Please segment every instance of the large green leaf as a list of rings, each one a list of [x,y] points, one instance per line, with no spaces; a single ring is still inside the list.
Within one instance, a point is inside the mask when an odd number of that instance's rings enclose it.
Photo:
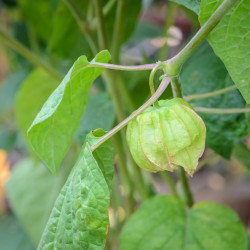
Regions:
[[[20,129],[26,140],[29,146],[30,146],[27,136],[27,131],[32,122],[42,107],[44,103],[53,91],[58,85],[58,82],[44,71],[41,69],[36,69],[26,78],[21,87],[17,95],[15,109],[16,119]]]
[[[175,2],[184,6],[189,9],[193,11],[197,14],[199,14],[199,9],[201,0],[172,0],[170,1]]]
[[[91,62],[88,62],[86,56],[81,56],[74,64],[67,74],[64,79],[54,92],[51,95],[45,103],[33,122],[28,131],[28,135],[34,149],[41,158],[48,166],[53,173],[56,174],[60,164],[70,145],[72,140],[72,137],[78,126],[84,110],[87,104],[89,90],[92,83],[102,72],[104,68],[99,68],[91,67]],[[108,51],[102,51],[92,60],[95,62],[101,62],[105,63],[109,61],[110,55]]]
[[[250,55],[249,51],[250,37],[250,0],[241,0],[236,2],[236,3],[209,35],[208,39],[212,46],[215,52],[221,59],[224,63],[230,75],[248,104],[250,101]],[[215,0],[202,0],[200,7],[200,22],[202,26],[208,18],[212,15],[215,10],[224,0],[213,1]]]
[[[51,30],[52,14],[52,9],[51,0],[35,0],[37,1],[29,0],[18,0],[19,5],[25,17],[29,22],[33,29],[35,30],[36,34],[44,40],[47,41],[47,40],[51,33],[52,29]]]
[[[15,214],[33,242],[36,246],[38,244],[50,214],[55,200],[68,175],[69,171],[68,167],[60,169],[58,178],[56,177],[41,163],[31,158],[25,158],[16,164],[11,172],[11,176],[6,185],[7,197],[11,207]]]
[[[182,202],[176,198],[169,196],[157,196],[144,202],[141,206],[130,219],[124,227],[121,236],[121,250],[166,250],[170,249],[179,250],[185,249],[186,250],[226,250],[230,249],[237,250],[246,250],[248,245],[246,230],[236,214],[227,207],[211,202],[202,202],[195,205],[188,211]]]
[[[206,43],[203,43],[198,49],[184,65],[181,74],[181,82],[184,94],[185,95],[211,92],[228,86],[232,85],[233,83],[225,67],[218,57],[214,53],[210,46]],[[219,114],[200,114],[206,125],[207,129],[206,145],[208,146],[224,157],[230,158],[233,148],[240,140],[246,136],[248,131],[246,119],[244,114],[227,114],[223,115]],[[210,98],[193,100],[191,105],[211,108],[241,108],[245,106],[245,102],[238,91],[236,90]]]
[[[101,129],[92,132],[87,136],[78,159],[67,181],[61,191],[58,197],[43,235],[40,242],[38,249],[103,249],[105,243],[109,225],[108,210],[110,198],[114,165],[113,164],[113,149],[110,142],[106,142],[99,147],[92,153],[90,148],[99,138],[105,134]]]
[[[3,216],[4,215],[0,216],[0,235],[1,249],[6,250],[33,250],[35,249],[28,237],[20,225],[20,224],[16,218],[12,215],[7,215]]]
[[[83,115],[79,126],[75,134],[76,140],[81,144],[83,144],[87,134],[92,130],[99,128],[101,128],[107,131],[111,129],[114,123],[115,117],[115,111],[113,103],[106,93],[98,93],[91,96],[90,96],[88,104],[85,110]]]
[[[90,48],[86,40],[82,34],[74,17],[65,2],[66,1],[60,1],[56,10],[53,16],[52,29],[52,34],[49,40],[48,47],[49,51],[61,57],[69,57],[71,58],[83,53],[88,56],[92,55],[90,52]],[[73,2],[76,4],[80,11],[86,12],[88,4],[88,1],[77,0]]]

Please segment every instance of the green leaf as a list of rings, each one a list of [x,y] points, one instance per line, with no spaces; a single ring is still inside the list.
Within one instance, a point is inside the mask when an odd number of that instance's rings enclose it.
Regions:
[[[51,174],[49,170],[41,163],[31,158],[25,158],[16,164],[11,172],[11,176],[6,185],[7,197],[11,207],[20,222],[35,245],[39,243],[42,233],[45,227],[55,200],[59,192],[67,177],[69,170],[63,167],[59,173],[58,178]]]
[[[240,143],[236,145],[234,149],[233,154],[237,159],[245,165],[245,167],[249,169],[250,171],[250,151],[245,144],[241,143]]]
[[[16,118],[18,125],[27,142],[30,149],[31,149],[30,143],[27,137],[27,131],[30,126],[38,113],[42,107],[44,103],[53,91],[58,85],[58,82],[44,71],[41,69],[36,69],[25,79],[17,95],[15,106],[15,110]]]
[[[129,38],[133,32],[138,22],[138,19],[142,5],[142,0],[136,0],[138,1],[131,0],[127,0],[122,2],[123,5],[122,14],[124,18],[123,19],[121,23],[119,35],[118,42],[120,45],[126,42]],[[105,20],[105,26],[107,30],[107,36],[109,40],[109,44],[111,44],[114,33],[114,28],[115,24],[117,21],[117,15],[116,17],[117,9],[117,4],[115,4],[115,5],[110,12],[106,15]],[[108,0],[105,1],[108,2]]]
[[[102,128],[106,131],[110,130],[112,127],[114,123],[115,119],[115,111],[112,100],[110,99],[106,93],[98,93],[91,96],[90,96],[88,104],[85,110],[81,120],[80,125],[77,130],[75,134],[76,140],[81,144],[83,144],[87,134],[93,129]]]
[[[71,57],[69,58],[75,57],[83,53],[88,56],[92,56],[90,52],[90,48],[86,40],[83,35],[82,35],[77,23],[71,12],[64,1],[60,1],[56,10],[53,16],[52,29],[52,34],[49,39],[48,48],[50,52],[55,54],[61,57]],[[77,0],[73,2],[76,4],[80,11],[86,12],[88,4],[88,1]]]
[[[207,43],[203,43],[184,65],[181,74],[181,82],[184,94],[185,95],[211,92],[220,89],[233,85],[233,83],[225,67],[218,57],[214,53],[211,48]],[[206,145],[211,148],[219,154],[226,158],[230,158],[233,148],[240,140],[246,136],[248,132],[246,119],[244,114],[227,114],[223,115],[219,114],[199,114],[205,122],[207,129]],[[194,100],[190,102],[194,106],[213,108],[241,108],[245,106],[245,102],[238,91],[236,90],[210,98]]]
[[[19,249],[26,250],[33,250],[35,249],[28,237],[20,225],[20,224],[16,218],[12,215],[6,216],[8,215],[4,216],[0,216],[0,235],[1,249],[6,250],[21,250]]]
[[[224,206],[211,202],[201,202],[192,207],[190,210],[187,210],[182,202],[176,198],[169,196],[157,196],[144,202],[141,206],[132,216],[123,229],[121,236],[121,250],[163,250],[167,249],[182,250],[182,249],[189,250],[229,250],[227,249],[242,250],[247,249],[248,242],[246,231],[244,227],[235,212]]]
[[[52,30],[51,28],[52,8],[51,4],[52,0],[35,0],[37,1],[29,0],[18,0],[19,5],[26,19],[30,24],[35,31],[37,35],[43,39],[44,41],[48,41],[47,40],[50,35]]]
[[[200,6],[201,0],[171,0],[171,1],[179,4],[184,6],[189,9],[193,11],[198,15],[199,13]]]
[[[86,56],[81,56],[74,64],[67,74],[64,79],[54,92],[51,95],[45,103],[33,122],[28,131],[28,136],[32,144],[34,149],[40,157],[48,166],[53,173],[56,174],[58,170],[59,166],[71,143],[72,137],[78,126],[84,110],[87,104],[89,90],[92,83],[102,72],[103,68],[90,67],[92,62],[88,62]],[[93,62],[101,62],[105,63],[109,61],[110,55],[108,51],[102,51],[94,58]]]
[[[241,0],[236,3],[220,22],[213,30],[208,37],[208,39],[212,46],[215,52],[221,59],[225,65],[230,75],[248,104],[250,101],[250,66],[249,68],[250,60],[249,46],[250,42],[250,0]],[[213,13],[215,10],[223,1],[221,0],[216,1],[212,0],[202,0],[200,7],[200,22],[202,26],[206,21]]]
[[[61,191],[56,201],[49,220],[40,242],[38,249],[103,249],[105,244],[109,223],[108,213],[114,165],[113,160],[113,149],[110,141],[106,142],[99,147],[91,154],[90,146],[106,133],[99,129],[88,135],[78,159],[67,181]]]

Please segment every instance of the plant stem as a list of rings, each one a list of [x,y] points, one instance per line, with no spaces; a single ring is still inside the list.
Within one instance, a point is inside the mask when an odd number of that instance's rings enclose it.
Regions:
[[[178,75],[171,78],[171,84],[173,95],[176,98],[183,98],[181,85],[180,82],[179,76]]]
[[[162,63],[158,63],[153,69],[150,74],[149,81],[150,91],[152,96],[155,92],[154,83],[154,78],[155,74],[158,69],[162,68]],[[153,104],[157,107],[159,107],[158,100],[155,100],[157,101]]]
[[[164,26],[164,37],[166,38],[166,42],[165,43],[159,51],[159,54],[158,59],[161,61],[165,60],[167,56],[168,50],[168,46],[167,41],[168,31],[170,27],[174,24],[175,19],[175,15],[177,7],[177,4],[173,2],[168,1],[168,3],[166,13],[166,18]]]
[[[137,71],[152,70],[158,64],[149,64],[134,66],[129,66],[113,64],[101,63],[93,62],[88,66],[91,67],[100,67],[104,68],[117,70],[130,71]]]
[[[160,174],[164,181],[166,182],[170,189],[173,194],[177,197],[179,197],[179,196],[176,189],[175,184],[172,178],[168,172],[166,171],[161,171]]]
[[[95,5],[96,13],[98,24],[97,26],[98,34],[99,48],[102,49],[107,49],[108,47],[107,41],[107,37],[105,28],[104,24],[105,26],[104,16],[103,16],[101,0],[94,0]]]
[[[193,52],[199,45],[207,36],[210,32],[219,22],[227,12],[238,0],[224,0],[222,3],[200,29],[192,39],[177,55],[166,62],[167,63],[166,67],[168,68],[167,73],[168,73],[174,76],[178,74],[181,68],[181,67]]]
[[[194,100],[197,99],[203,99],[219,95],[232,91],[238,88],[234,85],[232,86],[231,86],[224,88],[214,91],[205,93],[189,95],[190,96],[185,96],[184,99],[188,101]]]
[[[4,43],[5,43],[11,48],[22,55],[23,56],[27,59],[34,65],[43,69],[50,75],[54,78],[59,81],[61,81],[63,77],[59,72],[50,65],[49,65],[40,59],[40,57],[35,54],[28,49],[20,43],[11,37],[2,30],[0,28],[0,37]]]
[[[195,111],[200,112],[198,113],[215,114],[229,114],[244,113],[248,113],[250,112],[250,108],[231,108],[227,109],[219,108],[208,108],[198,107],[194,107]]]
[[[113,37],[112,42],[111,53],[113,57],[113,61],[116,63],[119,63],[119,56],[121,41],[120,43],[120,38],[123,31],[122,26],[124,18],[127,18],[123,16],[125,14],[123,10],[124,10],[125,2],[127,0],[118,0],[117,8],[116,12],[116,16]]]
[[[96,54],[98,51],[94,42],[92,38],[89,33],[86,17],[85,16],[72,0],[64,0],[68,8],[71,12],[73,16],[77,23],[80,30],[85,37],[88,43],[93,54]]]
[[[112,52],[112,60],[115,64],[119,64],[120,50],[121,46],[121,42],[120,38],[123,33],[123,26],[124,18],[126,18],[126,0],[118,0],[116,12],[116,19],[114,27],[114,31],[111,50]],[[147,198],[148,194],[145,182],[140,169],[138,167],[134,161],[132,157],[127,143],[126,138],[125,130],[122,130],[121,133],[123,144],[127,157],[130,168],[131,168],[135,186],[137,189],[142,199],[143,200]],[[119,84],[116,84],[118,78],[116,72],[114,72],[114,80],[112,83],[114,88],[116,88],[118,92],[120,97],[117,101],[122,102],[124,96],[125,101],[129,106],[131,113],[134,109],[134,103],[132,99],[128,88],[122,80],[119,81]],[[123,119],[126,117],[125,112],[123,112]],[[122,120],[118,121],[121,122]]]
[[[193,204],[193,200],[191,191],[189,185],[187,177],[185,172],[183,168],[181,167],[178,168],[178,173],[179,179],[181,183],[181,190],[185,197],[185,202],[187,206],[191,207]],[[171,83],[173,94],[174,97],[183,98],[181,89],[181,85],[179,80],[179,76],[175,76],[171,78]]]
[[[192,207],[193,203],[193,199],[192,195],[188,181],[185,171],[182,167],[179,167],[178,170],[178,175],[181,183],[181,187],[183,194],[184,192],[185,198],[185,202],[188,207]]]
[[[103,8],[103,15],[106,16],[110,11],[115,4],[117,0],[109,0]],[[90,22],[89,26],[90,24],[90,29],[92,30],[96,27],[97,23],[97,19],[96,17]]]
[[[99,146],[103,143],[110,138],[128,124],[128,122],[135,118],[138,115],[148,107],[154,103],[161,95],[164,91],[168,85],[170,80],[167,77],[163,79],[160,85],[154,95],[152,95],[150,99],[141,106],[141,107],[131,114],[131,115],[121,122],[115,127],[102,137],[100,139],[96,144],[92,145],[91,150],[93,151]]]
[[[127,207],[128,215],[131,215],[133,213],[134,209],[134,202],[133,195],[134,189],[133,184],[130,178],[129,179],[129,174],[127,169],[125,156],[122,145],[121,140],[119,135],[118,134],[113,137],[112,138],[112,142],[114,145],[114,147],[118,156],[119,168],[119,175],[123,183],[126,194],[126,198],[127,202],[126,203]]]

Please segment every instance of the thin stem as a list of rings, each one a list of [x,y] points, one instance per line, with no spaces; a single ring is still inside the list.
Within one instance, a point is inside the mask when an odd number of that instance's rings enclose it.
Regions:
[[[28,49],[23,45],[11,37],[2,30],[0,28],[0,37],[4,43],[5,43],[11,48],[22,55],[23,56],[27,59],[34,65],[42,68],[43,69],[50,75],[54,78],[59,81],[61,81],[63,77],[59,72],[50,65],[49,65],[40,59],[40,57],[35,54]]]
[[[203,99],[219,95],[232,91],[238,88],[234,85],[232,86],[231,86],[218,90],[210,92],[198,94],[195,94],[187,96],[184,97],[185,100],[189,101],[197,99]]]
[[[164,181],[166,182],[170,189],[173,194],[177,197],[179,197],[179,196],[176,189],[175,184],[172,178],[168,172],[166,171],[161,171],[160,174]]]
[[[88,43],[93,54],[95,54],[98,52],[95,44],[92,38],[89,33],[87,22],[85,15],[82,12],[72,0],[64,0],[68,8],[71,12],[73,16],[77,23],[80,30],[85,37]]]
[[[164,37],[166,38],[166,42],[165,43],[161,48],[159,51],[159,55],[158,59],[161,60],[165,60],[167,56],[168,50],[168,46],[167,41],[168,31],[170,27],[174,24],[175,19],[175,15],[177,8],[178,5],[176,3],[168,1],[168,3],[166,13],[166,17],[164,27]]]
[[[102,8],[102,0],[94,0],[96,13],[98,24],[97,26],[98,34],[99,48],[102,49],[107,49],[108,47],[107,41],[107,37],[105,27],[105,23]]]
[[[111,130],[106,134],[102,137],[101,137],[99,141],[91,147],[92,152],[93,151],[99,146],[115,134],[128,124],[128,122],[135,118],[138,115],[148,107],[154,103],[161,95],[164,91],[168,85],[170,80],[168,79],[170,78],[164,78],[161,83],[154,95],[152,95],[150,99],[146,102],[138,109],[134,112],[128,117]]]
[[[132,182],[130,178],[129,179],[129,174],[127,169],[125,155],[123,151],[121,140],[119,135],[118,134],[113,137],[112,138],[112,142],[114,145],[114,147],[118,156],[119,174],[120,177],[124,186],[124,187],[126,194],[126,198],[127,202],[126,202],[128,214],[132,214],[134,210],[134,201],[133,197],[134,187]]]
[[[178,75],[171,78],[171,85],[174,98],[175,97],[179,98],[183,98],[182,93],[182,91],[179,77]]]
[[[115,21],[113,37],[112,42],[112,46],[111,50],[113,58],[113,62],[118,63],[119,63],[119,54],[121,42],[120,41],[121,34],[123,30],[122,29],[123,21],[125,17],[124,16],[124,9],[126,0],[118,0],[117,8],[116,13],[116,17]]]
[[[248,113],[250,112],[250,108],[231,108],[227,109],[221,108],[208,108],[198,107],[194,107],[195,111],[200,112],[198,113],[215,114],[229,114],[244,113]]]
[[[106,16],[114,6],[117,1],[118,0],[109,0],[103,8],[103,15]],[[97,19],[96,17],[91,21],[90,22],[90,29],[93,30],[97,25]]]
[[[155,74],[159,68],[160,69],[162,66],[161,62],[160,64],[159,62],[153,69],[150,74],[149,81],[150,91],[152,96],[155,92],[154,83],[154,78]],[[153,104],[157,107],[159,107],[159,104],[157,99],[156,102]]]
[[[186,205],[190,207],[193,205],[193,200],[191,191],[189,186],[188,179],[184,170],[182,167],[179,167],[178,170],[179,179],[181,183],[181,190],[184,195]],[[183,98],[182,94],[180,81],[179,76],[175,76],[171,78],[171,83],[173,94],[174,97]]]
[[[181,183],[181,187],[183,194],[184,192],[185,199],[185,203],[186,203],[188,207],[192,207],[193,203],[193,199],[192,194],[190,190],[190,188],[187,177],[185,171],[182,167],[179,167],[178,170],[178,175]]]
[[[174,57],[167,62],[169,70],[168,73],[172,75],[177,75],[179,72],[181,67],[193,52],[199,45],[207,36],[210,32],[219,22],[228,11],[238,0],[225,0],[216,10],[206,22],[200,29],[188,44]]]
[[[100,67],[104,68],[117,70],[130,71],[137,71],[152,70],[158,64],[150,64],[134,66],[129,66],[113,64],[100,63],[94,62],[90,64],[89,67],[93,66],[94,67]]]

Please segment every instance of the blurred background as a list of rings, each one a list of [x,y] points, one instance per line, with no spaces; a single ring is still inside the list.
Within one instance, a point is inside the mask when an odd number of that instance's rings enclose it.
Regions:
[[[25,249],[35,249],[38,243],[55,200],[75,161],[87,133],[96,128],[111,129],[119,119],[116,108],[103,78],[98,78],[91,88],[88,105],[69,151],[64,160],[58,177],[53,176],[42,162],[37,158],[28,141],[26,132],[38,112],[52,91],[56,88],[75,60],[81,55],[86,55],[90,61],[100,49],[96,28],[95,6],[94,1],[26,0],[0,0],[0,243],[0,249],[6,250]],[[244,114],[236,115],[202,115],[208,129],[207,147],[199,165],[199,169],[189,181],[196,201],[210,200],[227,205],[237,212],[250,234],[250,140],[249,131],[250,117]],[[169,58],[175,55],[199,28],[198,10],[190,9],[172,2],[161,0],[153,0],[133,1],[129,0],[119,34],[119,50],[112,62],[130,65],[150,63]],[[183,67],[181,78],[184,95],[204,93],[229,86],[233,84],[222,62],[216,57],[208,43],[204,42]],[[127,88],[119,89],[120,93],[128,93],[132,102],[121,96],[125,117],[142,104],[150,95],[148,84],[149,72],[120,72],[115,77],[116,84]],[[113,195],[110,210],[111,227],[106,249],[117,249],[119,231],[126,219],[126,212],[124,206],[124,186],[120,176],[116,155],[116,172],[114,184],[118,189]],[[228,93],[207,99],[191,100],[192,104],[204,107],[244,107],[245,103],[239,92],[235,89]],[[107,30],[107,43],[112,55],[112,42],[115,38],[115,29],[117,1],[113,0],[103,1],[104,24]],[[165,182],[166,175],[142,173],[143,178],[150,191],[150,195],[157,193],[171,193]],[[171,98],[171,90],[169,86],[162,98]],[[136,192],[134,197],[137,207],[142,200]],[[73,15],[80,10],[82,15]],[[177,179],[174,172],[172,178]]]

